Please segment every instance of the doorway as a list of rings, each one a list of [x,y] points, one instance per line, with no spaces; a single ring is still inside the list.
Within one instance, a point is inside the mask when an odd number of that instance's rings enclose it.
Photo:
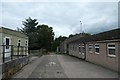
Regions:
[[[10,47],[11,43],[11,38],[9,37],[5,37],[4,39],[5,51],[5,58],[8,57],[10,57],[11,49],[11,45]]]

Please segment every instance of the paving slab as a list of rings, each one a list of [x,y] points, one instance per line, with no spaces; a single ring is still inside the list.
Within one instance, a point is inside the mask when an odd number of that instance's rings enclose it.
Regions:
[[[29,77],[30,78],[67,78],[66,74],[64,72],[62,67],[61,66],[59,61],[58,60],[56,55],[46,55],[42,61],[36,68]]]
[[[44,56],[40,57],[31,57],[30,62],[29,64],[24,67],[17,73],[13,76],[11,77],[14,78],[28,78],[34,70],[39,64],[42,60],[44,57]]]
[[[103,67],[93,64],[77,58],[66,55],[55,55],[51,54],[53,55],[45,55],[39,58],[35,58],[35,57],[31,59],[31,63],[25,66],[22,70],[12,77],[13,78],[70,78],[68,79],[75,78],[118,78],[118,76],[117,72],[112,71]]]
[[[65,55],[57,55],[58,59],[59,60],[61,65],[63,68],[65,72],[69,79],[70,78],[118,78],[118,73],[105,68],[98,65],[93,64],[85,61],[81,59],[76,58],[71,56]]]

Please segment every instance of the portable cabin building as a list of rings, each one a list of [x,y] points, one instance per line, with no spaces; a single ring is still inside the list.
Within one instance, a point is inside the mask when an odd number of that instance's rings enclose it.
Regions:
[[[13,49],[11,46],[15,46],[14,47],[14,51],[17,50],[17,46],[24,46],[27,48],[24,48],[28,50],[27,46],[28,48],[28,37],[24,34],[15,30],[10,29],[2,27],[0,27],[0,52],[2,57],[3,53],[3,49],[5,53],[5,57],[10,57],[11,53],[11,49]],[[27,55],[29,54],[27,53],[26,53]],[[3,48],[4,45],[4,50]],[[15,52],[14,55],[16,54]]]
[[[96,34],[89,36],[85,37],[81,37],[80,35],[75,36],[72,38],[70,38],[66,40],[66,44],[68,45],[68,49],[69,55],[75,56],[77,57],[93,63],[103,66],[112,70],[116,71],[120,70],[118,69],[119,64],[120,48],[120,28],[118,28],[116,29],[107,31]]]
[[[120,35],[119,37],[120,32],[120,28],[116,29],[108,31],[93,35],[86,43],[86,61],[89,61],[96,64],[101,65],[112,70],[117,71],[118,71],[119,65],[118,66],[119,62],[119,57],[118,57],[120,54]]]

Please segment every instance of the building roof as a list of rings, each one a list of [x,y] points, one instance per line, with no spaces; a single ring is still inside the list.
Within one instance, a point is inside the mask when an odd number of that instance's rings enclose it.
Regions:
[[[9,29],[4,27],[0,27],[0,33],[8,34],[11,35],[19,37],[28,39],[28,36],[22,33],[15,30]]]
[[[69,39],[68,38],[67,43],[78,42],[86,42],[99,41],[111,40],[115,40],[120,39],[120,34],[119,36],[120,32],[120,28],[118,28],[113,30],[102,32],[97,34],[91,35],[93,36],[84,37],[80,37],[80,35]]]

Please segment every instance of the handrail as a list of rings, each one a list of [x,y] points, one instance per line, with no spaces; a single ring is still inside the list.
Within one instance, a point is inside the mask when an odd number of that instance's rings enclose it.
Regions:
[[[1,54],[0,55],[3,54],[2,56],[3,64],[7,59],[12,60],[14,59],[12,58],[19,58],[25,56],[27,56],[29,51],[28,50],[28,46],[23,46],[9,45],[0,45],[2,51],[0,52]],[[9,49],[7,50],[6,51],[6,46],[9,46]],[[9,52],[9,56],[8,54]]]

